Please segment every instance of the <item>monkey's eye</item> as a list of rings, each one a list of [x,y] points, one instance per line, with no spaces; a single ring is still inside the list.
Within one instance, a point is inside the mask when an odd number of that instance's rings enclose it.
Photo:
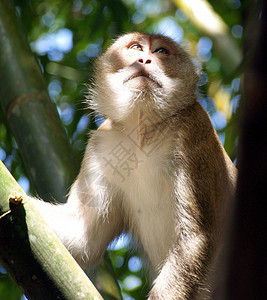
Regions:
[[[167,50],[164,48],[159,48],[155,50],[154,53],[158,53],[168,55],[169,54],[168,50]]]
[[[130,49],[139,50],[137,51],[142,51],[142,47],[138,44],[133,44],[128,48]]]

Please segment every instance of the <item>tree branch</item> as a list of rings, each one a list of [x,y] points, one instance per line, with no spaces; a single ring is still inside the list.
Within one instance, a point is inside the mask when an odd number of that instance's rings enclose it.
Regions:
[[[1,161],[0,164],[0,256],[2,264],[21,287],[29,299],[71,299],[103,299],[72,257],[62,244],[57,238],[54,233],[46,224],[30,199],[21,189]],[[21,204],[11,209],[12,205],[9,201],[9,194],[16,192],[23,197]]]

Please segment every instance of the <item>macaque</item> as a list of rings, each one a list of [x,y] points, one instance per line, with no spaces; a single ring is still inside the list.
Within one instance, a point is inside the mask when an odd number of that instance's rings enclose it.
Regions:
[[[120,37],[96,60],[94,77],[88,96],[89,106],[106,119],[97,131],[93,132],[86,149],[80,172],[70,191],[67,203],[54,205],[38,200],[33,200],[47,222],[73,256],[82,267],[94,267],[109,244],[122,233],[129,233],[138,244],[148,263],[153,282],[148,298],[165,300],[182,299],[202,299],[202,293],[213,289],[207,283],[221,244],[222,228],[229,200],[234,194],[236,174],[236,169],[223,148],[213,128],[208,115],[197,101],[197,93],[198,73],[188,54],[170,38],[160,35],[152,35],[140,33],[130,33]]]

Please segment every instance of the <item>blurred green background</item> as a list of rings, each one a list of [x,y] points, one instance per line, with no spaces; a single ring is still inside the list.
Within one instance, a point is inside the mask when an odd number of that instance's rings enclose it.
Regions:
[[[220,0],[206,1],[202,0],[146,1],[132,0],[128,1],[116,0],[105,1],[87,0],[74,0],[70,1],[56,0],[15,0],[16,14],[21,20],[29,42],[38,62],[44,77],[51,100],[55,103],[78,162],[82,159],[90,130],[97,128],[102,121],[101,116],[93,117],[85,102],[86,86],[90,81],[95,57],[104,51],[111,42],[118,34],[133,31],[160,33],[170,36],[183,46],[194,58],[195,63],[202,69],[199,85],[199,101],[208,112],[221,140],[232,160],[236,162],[236,149],[238,137],[237,126],[239,102],[243,68],[242,57],[243,24],[242,19],[245,4],[238,0]],[[109,246],[109,252],[115,272],[120,284],[124,299],[144,299],[148,292],[148,278],[138,251],[131,249],[131,239],[127,236],[123,236]],[[26,192],[34,194],[15,140],[8,126],[2,110],[0,110],[0,158]],[[0,299],[18,300],[25,297],[9,278],[4,269],[0,267]]]

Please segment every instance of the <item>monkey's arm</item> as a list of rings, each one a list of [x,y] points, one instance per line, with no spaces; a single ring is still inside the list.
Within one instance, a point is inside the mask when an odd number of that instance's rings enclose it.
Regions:
[[[53,205],[36,199],[33,199],[41,214],[49,225],[55,232],[59,238],[81,266],[85,266],[92,267],[97,263],[107,246],[122,230],[122,224],[121,209],[116,201],[113,201],[116,195],[112,195],[110,188],[102,174],[100,169],[94,156],[94,150],[89,143],[82,165],[81,170],[77,178],[72,187],[66,204]]]
[[[181,234],[180,240],[175,242],[173,247],[168,256],[162,268],[160,273],[156,279],[148,299],[150,300],[163,299],[167,300],[182,299],[199,299],[194,295],[198,294],[204,279],[203,276],[206,272],[207,267],[209,264],[210,259],[207,253],[207,249],[209,242],[205,239],[208,239],[203,234],[197,235],[192,233],[191,235],[187,236],[187,234]]]
[[[178,225],[176,229],[176,238],[159,274],[150,293],[149,300],[162,299],[168,300],[181,299],[195,299],[194,297],[199,291],[199,289],[205,280],[205,276],[210,265],[211,261],[211,251],[214,246],[214,239],[213,235],[210,231],[213,225],[211,220],[209,220],[209,215],[207,215],[206,224],[203,224],[201,218],[202,218],[192,205],[193,198],[187,197],[188,193],[185,193],[185,198],[180,198],[178,203],[179,211],[177,217],[178,221]],[[178,197],[182,196],[181,193]]]
[[[224,210],[229,198],[233,195],[234,189],[234,166],[227,156],[207,118],[192,118],[187,120],[187,115],[185,115],[184,128],[183,141],[177,146],[174,159],[175,163],[175,192],[177,212],[176,217],[176,237],[168,255],[150,293],[150,300],[155,299],[164,299],[168,300],[177,299],[194,299],[205,283],[207,276],[207,270],[209,270],[217,253],[216,245],[221,237],[221,223],[224,216]],[[203,113],[199,105],[195,105],[198,109],[198,115]],[[199,121],[197,124],[192,123],[194,119]],[[188,124],[193,124],[190,128]],[[203,126],[201,122],[205,122]]]

